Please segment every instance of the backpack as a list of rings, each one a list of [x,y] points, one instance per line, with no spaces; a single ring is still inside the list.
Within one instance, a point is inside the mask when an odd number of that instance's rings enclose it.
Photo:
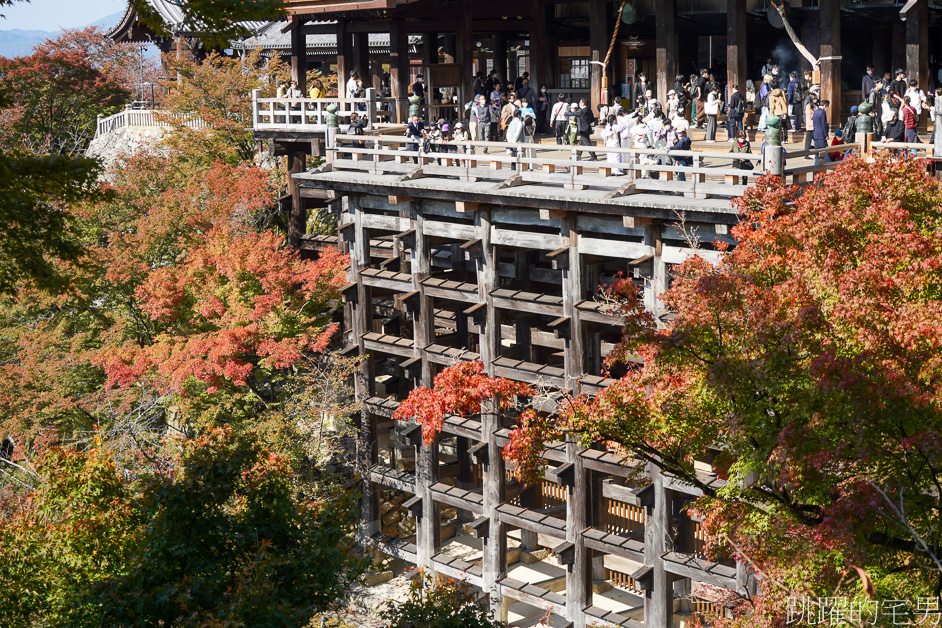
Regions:
[[[533,117],[528,115],[524,120],[523,133],[525,136],[530,137],[535,134],[535,128],[534,121]]]
[[[746,104],[745,99],[741,94],[735,109],[737,113],[741,116],[743,115],[746,109]]]
[[[850,116],[845,124],[843,131],[843,136],[846,142],[853,142],[856,135],[856,122],[857,118],[853,116]]]

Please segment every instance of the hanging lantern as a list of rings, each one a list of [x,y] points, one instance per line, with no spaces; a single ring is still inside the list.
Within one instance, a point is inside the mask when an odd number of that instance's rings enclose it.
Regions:
[[[622,23],[626,25],[630,25],[634,23],[637,19],[637,12],[632,4],[625,4],[621,12],[620,18]]]

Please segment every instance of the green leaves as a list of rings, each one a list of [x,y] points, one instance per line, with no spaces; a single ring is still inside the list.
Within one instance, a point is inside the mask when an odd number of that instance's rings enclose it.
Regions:
[[[283,19],[285,13],[283,0],[189,0],[177,4],[184,17],[183,24],[178,27],[184,32],[198,34],[200,39],[210,47],[227,48],[230,40],[247,35],[249,30],[238,23],[244,21],[264,21]],[[170,31],[174,25],[167,24],[146,0],[131,0],[131,4],[138,13],[139,20],[162,36],[173,36],[178,33]]]
[[[30,625],[40,619],[48,625],[86,626],[225,623],[229,625],[297,626],[342,596],[366,566],[349,554],[346,538],[355,524],[354,494],[323,494],[318,500],[295,495],[291,471],[284,460],[266,451],[257,441],[219,428],[194,441],[182,443],[167,472],[150,473],[133,482],[125,479],[107,454],[97,448],[86,453],[52,450],[38,468],[43,481],[27,508],[0,526],[0,614],[12,625]]]

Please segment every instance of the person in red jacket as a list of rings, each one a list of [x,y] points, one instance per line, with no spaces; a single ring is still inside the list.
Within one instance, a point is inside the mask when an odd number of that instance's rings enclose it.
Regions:
[[[843,131],[839,129],[834,132],[834,135],[830,143],[830,146],[837,146],[845,144],[843,137]],[[830,161],[834,162],[843,160],[845,155],[845,151],[841,151],[837,152],[833,152],[829,153]]]
[[[917,135],[918,121],[919,117],[914,106],[911,104],[909,95],[903,98],[903,104],[901,111],[904,127],[904,137],[906,143],[919,143],[918,133]]]

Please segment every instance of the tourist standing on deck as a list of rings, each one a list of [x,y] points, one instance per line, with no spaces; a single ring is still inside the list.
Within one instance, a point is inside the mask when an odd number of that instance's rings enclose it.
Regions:
[[[774,88],[769,95],[769,114],[780,118],[780,127],[782,130],[782,143],[787,142],[787,136],[788,120],[787,116],[788,110],[788,105],[785,93],[781,88]]]
[[[698,129],[706,123],[706,114],[704,110],[704,106],[707,98],[707,83],[709,74],[707,69],[702,69],[700,78],[695,78],[696,84],[692,86],[693,96],[696,107],[695,125]]]
[[[919,143],[917,131],[919,122],[919,116],[916,109],[913,105],[909,96],[903,98],[904,105],[901,109],[904,128],[904,132],[905,142],[910,143]]]
[[[620,147],[622,127],[619,122],[616,115],[610,113],[606,122],[601,131],[601,136],[604,146],[609,148]],[[618,152],[609,152],[605,154],[607,162],[611,164],[622,164],[622,153]],[[621,176],[622,172],[620,168],[613,168],[612,174]]]
[[[358,75],[356,71],[351,71],[349,80],[346,82],[345,91],[345,97],[349,99],[350,98],[355,98],[358,90]]]
[[[493,119],[492,109],[488,104],[485,96],[480,95],[477,102],[472,109],[472,119],[476,125],[476,130],[473,134],[473,139],[483,141],[491,141],[491,123]],[[489,151],[486,146],[483,151],[485,154]]]
[[[715,139],[717,126],[717,120],[719,112],[719,100],[716,91],[709,91],[706,101],[704,105],[704,109],[706,120],[706,126],[705,141],[708,143],[715,143]]]
[[[691,141],[688,136],[685,128],[680,128],[677,132],[679,140],[674,145],[669,148],[669,153],[672,151],[691,151]],[[678,166],[687,167],[692,166],[693,161],[691,156],[676,157],[672,157],[674,164]],[[685,172],[681,171],[677,173],[677,181],[686,181]]]
[[[565,101],[565,97],[561,92],[557,97],[557,101],[553,107],[550,118],[556,137],[556,143],[559,145],[568,144],[567,132],[568,120],[566,115],[569,106]]]
[[[863,75],[861,84],[862,88],[861,90],[862,98],[866,99],[874,89],[876,81],[874,77],[874,67],[869,64],[866,68],[866,73]]]
[[[591,138],[592,126],[594,119],[592,112],[585,99],[580,99],[579,108],[574,111],[570,111],[568,115],[572,117],[576,120],[578,145],[582,146],[592,146]],[[591,151],[580,151],[580,157],[587,152],[589,155],[589,161],[597,161],[597,157],[595,153]]]
[[[791,72],[790,78],[787,88],[786,98],[789,110],[789,117],[791,129],[796,133],[800,131],[802,127],[801,123],[804,93],[802,82],[799,80],[797,72]]]
[[[743,131],[743,117],[746,110],[746,100],[740,92],[738,84],[734,84],[731,89],[728,111],[728,133],[729,139],[734,139],[738,131]]]
[[[829,127],[827,113],[829,102],[828,100],[821,100],[814,112],[812,117],[813,141],[814,148],[823,148],[828,145]],[[821,153],[817,153],[815,161],[816,165],[820,163]],[[830,161],[830,154],[824,154],[825,161]]]
[[[804,104],[805,114],[805,137],[804,150],[808,150],[812,147],[813,129],[813,119],[818,103],[818,94],[819,90],[818,86],[812,86],[808,94],[805,98]]]
[[[537,119],[538,123],[537,130],[538,133],[542,133],[546,131],[546,127],[549,121],[549,110],[550,98],[546,84],[540,86],[540,92],[537,97],[536,105]]]
[[[763,75],[763,82],[759,89],[757,96],[760,110],[760,114],[757,128],[761,131],[766,130],[766,119],[769,114],[769,99],[772,89],[771,85],[772,77],[771,73]]]

